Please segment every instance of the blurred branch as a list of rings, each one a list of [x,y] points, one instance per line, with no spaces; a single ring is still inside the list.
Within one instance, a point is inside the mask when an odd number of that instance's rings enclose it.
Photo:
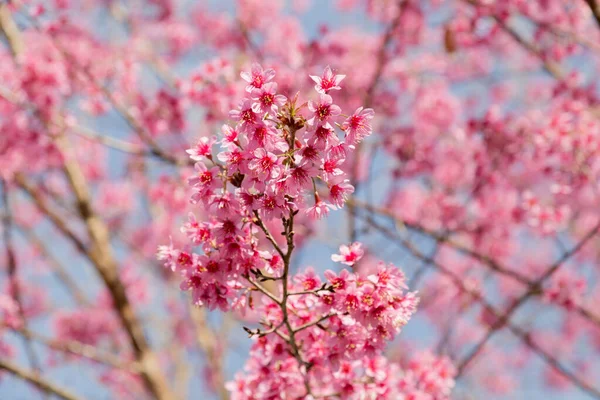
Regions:
[[[540,293],[542,284],[549,278],[569,259],[575,254],[593,237],[597,234],[600,229],[600,221],[570,250],[563,254],[562,257],[549,267],[543,275],[530,284],[528,290],[520,297],[514,301],[505,313],[493,323],[484,337],[464,359],[458,364],[458,375],[460,375],[468,365],[479,353],[487,342],[497,330],[503,327],[513,313],[523,304],[532,297]]]
[[[206,356],[207,363],[210,363],[211,373],[214,377],[214,383],[218,395],[221,400],[225,400],[229,399],[229,393],[225,387],[225,382],[223,364],[223,356],[219,348],[219,341],[224,339],[218,337],[216,333],[210,327],[207,323],[206,316],[206,309],[197,307],[190,303],[189,307],[191,316],[196,332],[196,336],[199,347],[202,349]]]
[[[104,96],[118,113],[127,123],[144,143],[150,147],[150,154],[159,158],[168,163],[181,166],[194,164],[189,159],[179,159],[173,156],[159,146],[152,137],[131,113],[131,112],[116,99],[112,92],[93,77],[87,68],[82,67],[78,62],[56,38],[46,35],[65,59],[79,70],[94,87],[102,92]],[[8,26],[4,26],[2,30],[9,40],[9,46],[15,55],[20,54],[22,47],[20,44],[20,37],[17,29],[10,29],[10,22]],[[104,138],[105,144],[108,143],[121,149],[129,147],[118,141]],[[31,20],[32,24],[37,30],[41,31],[36,21]],[[90,131],[79,131],[79,133],[90,136]],[[7,20],[12,21],[9,14]],[[91,135],[97,139],[99,135]],[[138,151],[130,148],[126,150]]]
[[[148,390],[158,399],[170,399],[174,398],[163,375],[160,370],[160,365],[157,357],[153,352],[146,340],[142,325],[136,316],[133,307],[129,301],[123,283],[120,279],[116,261],[113,255],[109,231],[106,225],[96,214],[92,208],[90,194],[87,187],[86,179],[64,136],[59,136],[56,140],[57,145],[64,155],[64,171],[77,200],[80,215],[87,229],[91,242],[91,246],[88,255],[105,284],[111,295],[116,310],[129,338],[136,358],[142,366],[142,377]]]
[[[69,353],[89,359],[93,361],[113,367],[122,370],[128,370],[129,372],[140,373],[140,365],[135,361],[130,362],[122,360],[117,356],[100,350],[99,348],[73,340],[60,339],[60,341],[55,339],[47,338],[37,333],[25,328],[16,328],[10,327],[8,328],[28,339],[37,341],[51,349],[62,352]]]
[[[2,199],[4,211],[2,218],[3,232],[3,237],[6,253],[10,288],[9,292],[11,293],[17,305],[19,316],[24,327],[26,329],[28,325],[28,320],[23,305],[23,300],[21,294],[21,284],[18,278],[17,261],[13,245],[12,231],[13,229],[13,221],[10,200],[10,188],[6,181],[0,179],[2,183]],[[27,356],[35,373],[40,376],[41,370],[40,363],[31,342],[29,338],[25,337],[24,345]]]
[[[41,378],[36,374],[28,371],[8,361],[0,359],[0,370],[4,370],[30,383],[44,391],[52,394],[64,400],[79,400],[77,397],[64,389],[53,384]]]
[[[525,285],[529,285],[531,282],[529,278],[516,271],[511,270],[501,265],[497,262],[489,257],[474,250],[454,240],[447,234],[440,234],[415,223],[411,223],[401,220],[390,210],[363,202],[354,198],[348,199],[348,204],[352,204],[357,207],[362,208],[370,212],[382,215],[392,219],[397,224],[406,228],[412,229],[433,239],[438,243],[447,245],[460,252],[471,257],[487,266],[491,269],[503,275],[511,278]]]
[[[250,35],[250,32],[243,22],[239,19],[236,20],[241,34],[243,38],[250,50],[259,61],[263,61],[263,55],[260,48],[254,43]]]
[[[57,212],[51,209],[42,195],[30,181],[21,174],[17,174],[15,177],[15,182],[33,201],[40,212],[49,219],[53,226],[61,232],[65,237],[71,241],[79,252],[87,256],[88,252],[87,246],[67,225],[67,224]]]
[[[439,244],[445,244],[456,250],[473,258],[497,273],[511,278],[528,287],[527,296],[524,295],[513,304],[514,309],[510,309],[506,312],[512,314],[520,305],[531,297],[537,295],[543,282],[556,272],[559,267],[576,253],[594,236],[600,231],[600,223],[595,226],[578,244],[568,251],[542,275],[535,280],[533,280],[517,272],[507,268],[491,258],[457,242],[451,239],[449,235],[442,235],[416,224],[400,220],[389,210],[371,205],[352,198],[347,201],[370,212],[382,215],[391,219],[398,225],[411,229],[428,236],[433,239]],[[586,319],[600,327],[600,317],[584,307],[575,305],[574,310]],[[475,349],[473,354],[463,361],[465,366],[476,354]],[[499,321],[497,326],[494,330],[502,327]],[[489,337],[479,344],[483,346]],[[493,335],[493,329],[488,335]]]
[[[589,7],[598,26],[600,27],[600,8],[596,0],[584,0]]]
[[[370,83],[366,89],[363,101],[363,105],[366,109],[372,105],[374,93],[382,77],[387,61],[387,49],[391,43],[394,37],[394,33],[400,25],[400,21],[409,3],[407,0],[399,0],[397,3],[397,10],[396,14],[385,30],[381,38],[381,42],[376,55],[376,68]],[[354,194],[358,195],[359,183],[357,179],[361,153],[364,146],[362,142],[357,144],[352,165],[351,178],[351,182],[354,186]],[[356,241],[358,235],[355,218],[354,205],[350,203],[347,204],[348,209],[347,213],[348,219],[348,230],[350,234],[350,242]]]
[[[92,141],[122,152],[138,156],[147,157],[157,157],[163,159],[161,155],[153,151],[148,151],[139,146],[132,143],[108,136],[103,135],[87,127],[80,125],[69,125],[68,132],[76,134],[88,140]],[[35,109],[19,100],[17,95],[10,92],[7,88],[0,87],[0,97],[1,97],[17,106],[31,111],[39,118]],[[60,124],[54,121],[40,121],[58,129],[65,129],[66,125],[63,120]]]
[[[86,306],[90,304],[89,300],[76,283],[67,272],[63,265],[54,257],[44,243],[32,229],[27,229],[20,226],[20,230],[23,234],[28,242],[38,251],[39,251],[44,260],[49,263],[59,279],[67,289],[77,303]]]
[[[104,145],[119,151],[135,155],[144,156],[149,156],[154,153],[148,152],[136,145],[118,139],[103,135],[92,130],[92,129],[82,126],[74,126],[72,129],[73,132],[87,139]]]
[[[4,2],[0,4],[0,32],[4,35],[8,42],[10,50],[15,58],[21,53],[23,48],[23,44],[20,37],[19,31],[12,17],[9,5]]]
[[[550,75],[559,80],[564,79],[565,74],[557,64],[547,59],[536,46],[528,41],[512,27],[505,23],[504,20],[495,15],[490,16],[499,27],[506,33],[518,44],[529,53],[539,59],[545,69]],[[476,0],[463,0],[467,3],[475,7],[485,7],[485,5],[480,3]]]
[[[505,23],[494,15],[493,18],[497,24],[523,48],[540,60],[544,68],[550,75],[559,80],[563,80],[565,75],[559,65],[547,59],[535,46],[520,35],[516,30]]]
[[[377,230],[390,240],[399,241],[411,254],[436,268],[440,272],[451,279],[454,285],[477,300],[487,312],[496,317],[496,323],[492,324],[491,331],[495,325],[505,326],[506,325],[509,331],[521,339],[523,343],[566,378],[582,390],[596,398],[600,399],[600,390],[595,388],[570,371],[557,359],[534,342],[526,332],[509,321],[510,316],[512,312],[503,313],[488,303],[480,293],[467,287],[464,282],[464,278],[456,274],[442,265],[438,263],[430,257],[422,253],[409,241],[387,228],[382,226],[369,216],[361,216],[368,224]],[[551,274],[550,270],[556,271],[563,262],[578,251],[600,228],[599,223],[590,233],[583,238],[581,242],[562,257],[544,275]],[[456,379],[460,376],[463,369],[459,365]]]
[[[108,228],[93,210],[85,176],[71,150],[63,132],[55,138],[55,144],[64,156],[64,165],[63,169],[77,202],[79,213],[86,227],[91,242],[88,250],[79,240],[74,240],[78,247],[93,263],[111,295],[115,309],[128,336],[136,358],[142,366],[142,378],[146,387],[153,396],[160,400],[174,399],[166,380],[161,371],[159,362],[146,340],[142,325],[137,318],[133,308],[128,299],[124,285],[120,279],[116,261],[113,255]],[[21,48],[14,44],[20,40],[18,30],[11,30],[13,39],[8,41],[14,54],[17,59]],[[60,219],[55,219],[63,232],[71,238],[75,238]],[[62,47],[59,43],[55,42],[57,47],[69,61],[75,62]],[[5,21],[0,20],[3,25],[2,30],[6,33],[8,29],[5,24],[10,24],[11,19],[9,14]],[[112,98],[111,94],[103,87],[104,92]],[[19,178],[21,186],[25,186],[22,178]],[[91,77],[88,71],[84,70],[86,76]],[[130,116],[132,122],[137,123],[134,117]],[[139,131],[140,137],[145,132]]]

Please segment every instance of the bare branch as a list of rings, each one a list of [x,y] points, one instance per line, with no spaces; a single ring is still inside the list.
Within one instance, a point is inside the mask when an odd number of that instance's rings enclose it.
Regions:
[[[562,375],[571,381],[582,390],[596,398],[600,398],[600,391],[581,379],[576,375],[572,373],[550,354],[533,342],[528,334],[520,328],[509,322],[510,316],[508,312],[504,314],[489,304],[481,294],[467,287],[464,283],[464,279],[426,255],[420,252],[411,242],[379,224],[367,215],[361,218],[363,218],[373,227],[391,240],[398,241],[413,255],[433,266],[442,273],[450,278],[455,286],[481,303],[485,310],[496,317],[498,321],[504,320],[500,326],[507,326],[510,331],[517,336],[529,347],[537,354]],[[600,228],[600,223],[587,235],[582,240],[578,245],[573,248],[551,267],[557,269],[556,265],[560,266],[563,262],[578,251]],[[460,376],[460,369],[457,377]]]
[[[30,383],[44,391],[52,394],[64,400],[79,400],[79,398],[64,389],[53,384],[43,379],[36,374],[28,371],[8,361],[0,359],[0,370],[4,370]]]
[[[596,0],[584,0],[589,7],[592,12],[594,18],[599,27],[600,27],[600,7]]]

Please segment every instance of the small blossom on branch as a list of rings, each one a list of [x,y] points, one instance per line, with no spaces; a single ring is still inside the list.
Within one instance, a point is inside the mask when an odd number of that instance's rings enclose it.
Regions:
[[[353,242],[350,246],[346,245],[341,245],[339,249],[341,254],[335,254],[331,256],[332,261],[336,262],[340,262],[347,265],[352,266],[361,259],[364,254],[364,251],[362,247],[362,243],[358,242]]]

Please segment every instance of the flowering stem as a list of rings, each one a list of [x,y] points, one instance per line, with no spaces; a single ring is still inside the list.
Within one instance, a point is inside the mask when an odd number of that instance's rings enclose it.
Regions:
[[[337,315],[333,313],[331,313],[323,316],[316,320],[305,324],[298,327],[294,330],[294,333],[297,333],[305,329],[309,328],[313,326],[318,325],[322,322],[335,315]]]
[[[284,260],[286,257],[285,253],[283,251],[277,243],[272,235],[262,220],[259,216],[257,211],[254,211],[255,219],[255,221],[256,225],[260,227],[263,232],[268,240],[269,240],[275,249],[280,255]]]
[[[289,312],[287,306],[287,300],[290,295],[300,294],[298,293],[289,293],[288,281],[291,258],[294,248],[294,219],[296,212],[290,209],[288,218],[283,218],[284,232],[286,238],[287,248],[285,253],[276,242],[256,211],[254,212],[256,219],[255,223],[259,226],[276,251],[282,256],[284,265],[281,279],[282,283],[282,296],[281,300],[276,297],[269,291],[257,282],[248,277],[249,282],[255,286],[260,291],[280,306],[283,317],[281,323],[265,333],[274,332],[289,344],[292,354],[296,359],[301,367],[305,367],[304,378],[304,382],[307,393],[305,395],[312,395],[307,373],[310,368],[311,364],[303,360],[298,343],[296,341],[295,334],[300,331],[309,327],[317,324],[330,317],[330,315],[323,317],[318,320],[295,329],[292,326],[289,320]],[[289,334],[284,334],[278,330],[284,324]]]

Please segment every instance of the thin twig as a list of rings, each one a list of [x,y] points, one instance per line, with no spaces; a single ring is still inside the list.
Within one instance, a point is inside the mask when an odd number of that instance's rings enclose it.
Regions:
[[[9,281],[12,285],[11,292],[17,305],[20,320],[26,330],[28,322],[23,303],[21,292],[21,283],[18,276],[17,265],[17,260],[13,245],[12,231],[13,227],[13,222],[9,191],[9,187],[6,181],[0,179],[2,183],[2,196],[4,212],[2,217],[3,231],[3,237],[5,246],[7,261]],[[38,357],[29,338],[25,337],[24,345],[27,356],[35,373],[41,375],[41,369]]]
[[[506,312],[505,315],[488,303],[482,295],[476,291],[468,288],[464,283],[464,279],[426,255],[420,252],[411,242],[379,224],[369,216],[364,216],[363,219],[390,240],[398,241],[412,254],[416,257],[433,266],[442,273],[450,278],[459,289],[468,294],[481,303],[485,310],[496,317],[498,321],[502,319],[506,319],[502,326],[506,325],[510,331],[522,340],[522,341],[562,375],[566,377],[582,390],[600,400],[600,391],[581,379],[566,368],[555,358],[532,341],[529,335],[520,328],[509,322]],[[569,252],[569,256],[574,254],[583,246],[587,236],[576,246]],[[566,260],[567,253],[558,261],[552,266],[559,265]],[[593,231],[599,229],[599,224]],[[458,373],[456,377],[461,376]]]
[[[376,59],[376,68],[370,83],[367,88],[363,100],[363,105],[366,109],[371,106],[373,101],[375,91],[383,75],[387,60],[387,49],[391,43],[394,37],[394,33],[398,28],[400,21],[409,2],[406,0],[399,0],[397,4],[397,13],[385,30],[382,36],[380,45],[377,52]],[[355,195],[358,194],[358,190],[360,184],[357,179],[360,160],[360,154],[363,147],[363,143],[359,143],[356,148],[353,160],[351,175]],[[348,228],[350,235],[350,242],[356,241],[358,235],[354,213],[353,204],[347,204]]]
[[[53,350],[68,353],[86,358],[99,363],[104,364],[122,370],[127,370],[133,373],[140,373],[140,365],[135,361],[127,361],[121,360],[118,356],[105,352],[94,346],[89,345],[73,340],[68,340],[62,339],[59,341],[55,339],[47,338],[26,328],[17,328],[5,326],[28,339],[33,340],[42,344]]]
[[[32,384],[42,390],[52,394],[64,400],[80,400],[75,395],[56,385],[41,378],[36,374],[26,370],[8,361],[0,359],[0,370],[4,370]]]

